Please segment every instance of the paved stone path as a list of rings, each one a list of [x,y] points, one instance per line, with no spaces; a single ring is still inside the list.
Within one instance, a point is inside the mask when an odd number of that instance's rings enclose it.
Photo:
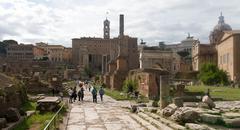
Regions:
[[[71,104],[70,104],[72,109],[71,109],[69,118],[67,126],[67,130],[145,130],[145,128],[143,127],[130,117],[130,111],[129,113],[127,109],[120,108],[130,105],[130,102],[126,101],[117,101],[108,96],[104,95],[104,100],[105,101],[101,102],[98,95],[98,103],[93,103],[92,100],[92,96],[90,92],[86,91],[85,90],[85,95],[83,103],[78,101]]]

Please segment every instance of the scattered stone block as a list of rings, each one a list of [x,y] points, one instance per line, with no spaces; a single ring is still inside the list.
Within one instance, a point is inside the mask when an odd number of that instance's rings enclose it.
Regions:
[[[137,104],[131,105],[130,110],[131,108],[131,112],[135,113],[138,112],[139,108],[142,107],[146,107],[148,106],[144,103],[140,103],[142,104]]]
[[[202,102],[201,101],[198,105],[199,108],[210,109],[209,105],[206,103]]]
[[[181,97],[177,97],[173,99],[173,103],[177,106],[179,107],[183,107],[183,99]]]
[[[198,107],[198,104],[194,102],[184,102],[183,106],[186,107],[195,107],[193,108]]]
[[[240,128],[240,118],[236,118],[234,119],[223,119],[225,123],[226,126],[236,128]]]
[[[223,116],[225,118],[233,119],[236,118],[240,118],[240,113],[228,112],[229,113],[224,113]]]
[[[138,106],[136,105],[131,105],[131,112],[136,113],[138,109]]]
[[[210,128],[205,125],[203,125],[192,123],[186,123],[185,126],[187,129],[194,130],[212,130]]]
[[[209,96],[205,95],[204,97],[203,95],[202,102],[207,104],[209,104],[207,105],[211,108],[209,109],[215,108],[216,105],[215,104],[211,98]]]
[[[9,108],[7,111],[5,116],[8,122],[14,122],[18,121],[21,117],[19,111],[15,108]]]
[[[39,110],[40,110],[40,112],[52,111],[57,110],[58,110],[59,106],[59,104],[61,101],[59,97],[44,97],[46,98],[37,101],[37,105],[36,109]]]
[[[27,111],[26,113],[27,117],[29,117],[37,112],[35,111]]]
[[[216,115],[221,115],[221,111],[219,110],[207,110],[206,112],[207,114]]]
[[[7,127],[7,120],[4,118],[0,118],[0,129]]]
[[[174,115],[174,113],[177,109],[178,108],[175,104],[171,104],[166,107],[161,111],[161,115],[166,116],[164,117],[168,117],[172,115],[173,113]]]
[[[182,107],[178,109],[177,109],[173,115],[171,117],[172,120],[177,122],[180,123],[192,123],[196,122],[199,118],[199,114],[195,111],[187,107]]]
[[[149,107],[147,108],[149,112],[154,113],[156,113],[158,109],[153,107]]]
[[[200,115],[202,122],[210,124],[222,124],[223,122],[223,120],[221,116],[219,115],[204,114]]]

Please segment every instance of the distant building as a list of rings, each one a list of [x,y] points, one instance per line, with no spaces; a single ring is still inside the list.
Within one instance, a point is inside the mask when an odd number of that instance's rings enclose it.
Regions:
[[[215,48],[216,47],[210,44],[200,44],[200,41],[196,41],[193,45],[192,50],[192,62],[193,70],[195,71],[199,71],[202,65],[206,63],[212,63],[216,64],[217,62],[217,55],[216,57],[217,53]]]
[[[209,36],[210,44],[200,44],[200,42],[196,42],[193,46],[193,51],[192,49],[193,57],[193,67],[195,71],[198,71],[203,64],[208,62],[211,63],[218,65],[219,68],[227,72],[229,76],[229,78],[233,81],[239,81],[240,79],[240,43],[240,31],[238,30],[232,30],[231,26],[225,23],[224,18],[221,13],[219,17],[219,19],[218,23],[210,34]]]
[[[176,74],[175,73],[180,71],[180,67],[181,59],[179,55],[175,52],[170,49],[165,49],[157,47],[151,47],[144,46],[139,48],[140,57],[139,55],[140,69],[154,68],[163,69],[164,69],[168,71],[172,74]]]
[[[189,33],[187,37],[185,38],[187,39],[182,40],[180,43],[176,44],[170,44],[166,45],[166,48],[169,48],[176,52],[186,51],[187,52],[191,55],[190,56],[191,58],[192,50],[193,42],[194,44],[197,40],[193,38],[195,37],[191,36],[190,35]]]
[[[63,54],[63,62],[66,63],[71,64],[72,62],[72,48],[65,48]]]
[[[32,61],[34,57],[33,51],[34,47],[33,45],[19,44],[10,44],[12,45],[8,45],[7,50],[7,60],[10,61]]]
[[[228,72],[230,79],[234,81],[240,81],[240,43],[240,31],[238,30],[234,30],[232,31],[224,31],[224,34],[219,43],[216,45],[218,62],[217,63],[219,68],[224,70],[224,71]]]
[[[38,60],[36,59],[44,59],[42,58],[47,57],[47,52],[42,48],[36,46],[35,45],[33,49],[34,59]]]
[[[86,37],[78,38],[74,38],[72,39],[72,43],[73,51],[72,49],[73,57],[73,61],[74,65],[79,67],[81,71],[82,70],[86,69],[84,68],[88,68],[91,70],[96,73],[101,73],[103,74],[109,71],[108,65],[111,61],[116,60],[117,56],[121,53],[121,54],[127,61],[127,70],[138,68],[139,64],[138,57],[137,42],[137,38],[135,38],[124,35],[124,24],[123,15],[120,15],[120,29],[119,36],[115,38],[110,38],[110,22],[108,19],[104,20],[104,24],[103,33],[104,38]]]
[[[50,44],[39,42],[41,43],[36,43],[36,47],[44,49],[44,50],[47,54],[47,56],[50,62],[55,63],[71,63],[72,56],[72,52],[71,48],[65,48],[64,46],[60,45],[48,45]]]

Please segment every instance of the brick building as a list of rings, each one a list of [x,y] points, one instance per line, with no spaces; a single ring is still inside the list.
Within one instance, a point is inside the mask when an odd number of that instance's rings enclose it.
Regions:
[[[125,57],[127,64],[126,69],[128,70],[136,68],[138,68],[139,64],[138,57],[137,42],[137,38],[134,38],[124,35],[124,24],[123,15],[120,15],[120,25],[119,36],[115,38],[110,38],[110,22],[107,18],[103,23],[104,24],[103,33],[104,38],[86,37],[78,38],[74,38],[72,39],[73,55],[73,61],[74,65],[79,67],[81,71],[82,70],[87,67],[91,69],[92,71],[96,73],[100,73],[104,74],[104,73],[108,72],[108,63],[111,61],[116,60],[117,56],[121,53],[121,55]]]

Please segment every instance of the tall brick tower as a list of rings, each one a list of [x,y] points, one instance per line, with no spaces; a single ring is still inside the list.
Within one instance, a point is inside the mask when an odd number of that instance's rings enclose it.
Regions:
[[[124,36],[124,15],[122,14],[120,14],[119,25],[120,23],[119,28],[119,35],[120,37]]]
[[[106,21],[105,19],[103,23],[104,23],[103,33],[104,31],[104,37],[103,35],[104,39],[109,39],[110,37],[110,22],[106,17]]]

